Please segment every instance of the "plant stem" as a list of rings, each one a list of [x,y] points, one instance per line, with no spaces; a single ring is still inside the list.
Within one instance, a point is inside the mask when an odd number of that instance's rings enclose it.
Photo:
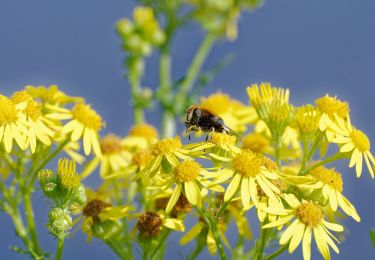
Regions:
[[[22,193],[23,197],[25,210],[25,214],[28,226],[28,230],[30,233],[31,239],[34,249],[37,253],[40,253],[41,251],[37,234],[35,226],[34,215],[31,198],[31,194],[28,190]]]
[[[141,124],[145,122],[144,111],[143,107],[139,104],[140,94],[141,88],[140,83],[142,72],[139,68],[138,69],[140,63],[143,63],[142,59],[140,58],[139,58],[134,60],[133,66],[129,67],[129,79],[131,90],[131,94],[133,101],[133,116],[134,124]]]
[[[335,161],[339,159],[345,158],[346,155],[342,153],[338,152],[337,153],[333,155],[328,157],[321,161],[311,166],[302,172],[301,171],[300,175],[304,175],[310,171],[318,167]]]
[[[308,143],[305,139],[302,141],[303,145],[303,155],[301,163],[301,167],[299,173],[300,176],[301,174],[301,173],[305,171],[308,155]]]
[[[129,259],[126,255],[124,251],[122,250],[121,246],[119,247],[116,243],[116,242],[111,239],[107,239],[103,241],[113,250],[111,251],[113,251],[118,255],[120,259],[128,260]]]
[[[267,234],[268,229],[262,229],[261,225],[260,228],[260,237],[258,241],[257,241],[255,254],[254,259],[255,260],[262,260],[263,258],[265,246],[266,242]]]
[[[164,232],[161,237],[158,244],[155,248],[151,253],[150,260],[154,259],[156,256],[157,258],[155,259],[161,259],[162,257],[157,257],[157,256],[160,251],[161,250],[165,249],[165,242],[170,233],[170,230],[168,230]]]
[[[288,248],[288,244],[286,244],[280,247],[279,248],[279,249],[267,256],[266,255],[266,260],[271,260],[275,258],[281,254]]]
[[[281,165],[280,152],[281,143],[281,139],[279,134],[272,134],[272,136],[274,136],[273,146],[275,151],[275,161],[278,167],[282,166]]]
[[[192,61],[185,77],[179,87],[180,87],[179,91],[176,96],[175,100],[175,104],[177,107],[176,111],[179,115],[186,108],[184,107],[186,98],[195,82],[201,70],[202,66],[208,55],[216,39],[216,36],[212,34],[207,34],[200,46]]]
[[[55,259],[57,260],[61,260],[62,259],[62,255],[64,246],[64,239],[58,238],[58,242],[57,247]]]
[[[211,222],[210,225],[209,225],[215,241],[221,260],[225,260],[227,259],[224,247],[223,246],[222,242],[220,238],[219,233],[217,226],[217,223],[213,222]]]

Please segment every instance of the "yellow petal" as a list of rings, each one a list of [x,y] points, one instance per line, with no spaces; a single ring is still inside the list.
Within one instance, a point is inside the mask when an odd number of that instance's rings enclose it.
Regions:
[[[168,213],[173,209],[173,208],[178,200],[180,196],[181,190],[180,184],[177,184],[170,198],[169,199],[168,203],[165,210],[167,214]]]
[[[199,223],[197,224],[191,228],[188,232],[184,234],[180,240],[180,245],[184,245],[196,238],[199,235],[203,228],[203,225]]]
[[[302,244],[303,248],[303,256],[304,260],[310,260],[311,256],[311,243],[312,229],[309,227],[307,227],[304,235]]]
[[[238,174],[235,174],[233,178],[228,186],[226,191],[224,195],[224,201],[229,201],[237,191],[241,181],[241,178],[242,176]]]

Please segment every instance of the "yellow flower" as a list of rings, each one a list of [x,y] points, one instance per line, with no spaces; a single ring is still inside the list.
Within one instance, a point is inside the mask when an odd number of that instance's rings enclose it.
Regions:
[[[234,131],[240,133],[245,132],[247,128],[247,124],[254,121],[256,117],[256,113],[254,109],[246,106],[240,102],[231,98],[229,95],[224,94],[220,92],[218,92],[207,97],[203,97],[199,106],[200,108],[208,111],[214,115],[218,116],[222,118],[226,126],[227,126]]]
[[[225,192],[224,188],[220,186],[218,182],[209,180],[220,177],[221,173],[220,171],[214,172],[215,171],[209,172],[203,168],[200,164],[195,161],[191,160],[186,160],[180,163],[177,162],[173,164],[173,174],[166,174],[158,177],[164,181],[165,185],[163,185],[161,189],[164,190],[172,186],[175,186],[171,196],[165,209],[166,213],[170,213],[173,208],[177,202],[182,192],[183,192],[187,199],[191,204],[195,206],[202,207],[202,198],[201,194],[202,190],[201,186],[205,187],[208,189],[218,192]]]
[[[271,143],[270,139],[261,134],[257,133],[254,132],[245,136],[242,141],[242,149],[248,149],[256,153],[261,153],[267,150],[267,149]]]
[[[80,97],[73,97],[66,95],[63,91],[59,90],[58,86],[56,85],[50,85],[48,88],[44,86],[36,86],[28,85],[25,87],[25,91],[31,96],[35,99],[40,100],[44,105],[44,103],[54,105],[63,105],[71,103],[80,102],[84,102],[84,99]]]
[[[363,132],[359,130],[354,128],[351,123],[349,115],[347,115],[347,121],[335,114],[335,122],[329,119],[326,121],[328,128],[326,131],[328,140],[330,142],[340,144],[340,153],[350,153],[351,155],[349,166],[350,167],[356,166],[356,173],[357,177],[361,177],[362,170],[363,158],[364,158],[368,169],[373,179],[374,177],[373,164],[375,164],[375,160],[370,150],[370,142],[367,136]]]
[[[42,113],[42,105],[37,102],[25,91],[14,92],[11,98],[12,102],[16,104],[16,105],[25,104],[23,109],[20,111],[25,115],[26,123],[28,130],[26,134],[26,139],[27,145],[29,145],[32,153],[34,153],[37,145],[37,140],[48,146],[51,145],[51,139],[56,133],[47,126],[55,124],[54,123],[46,119]]]
[[[81,178],[84,178],[91,174],[98,166],[100,163],[100,176],[104,179],[108,179],[116,177],[123,175],[124,168],[129,165],[131,159],[131,155],[124,147],[122,143],[121,138],[113,134],[108,134],[100,140],[100,144],[101,152],[102,156],[93,158],[87,165],[81,175]]]
[[[54,106],[49,106],[55,112],[45,116],[51,119],[61,120],[71,120],[66,124],[64,125],[61,131],[62,134],[71,134],[70,138],[73,141],[77,141],[81,138],[83,138],[83,143],[84,153],[88,156],[91,152],[92,148],[96,156],[101,157],[101,151],[99,141],[99,137],[98,133],[104,125],[102,119],[89,105],[82,103],[78,103],[71,110]]]
[[[129,150],[134,151],[136,151],[149,148],[151,144],[157,141],[158,139],[158,133],[157,129],[153,126],[148,124],[140,124],[133,126],[130,130],[128,136],[127,136],[122,140],[122,144]]]
[[[12,150],[13,144],[13,140],[15,140],[19,147],[24,151],[27,147],[28,143],[26,139],[26,135],[28,134],[28,130],[26,127],[27,124],[25,115],[22,114],[22,111],[26,105],[26,103],[16,104],[8,98],[4,96],[0,95],[0,140],[4,145],[5,151],[9,154]]]
[[[156,212],[148,211],[139,215],[138,220],[136,226],[142,239],[148,239],[156,237],[161,233],[164,226],[169,229],[178,231],[183,232],[185,231],[185,227],[182,220],[173,218],[167,218],[162,212]]]
[[[328,222],[324,220],[324,215],[320,207],[311,202],[303,201],[301,202],[291,194],[291,198],[287,201],[292,208],[293,209],[273,210],[271,208],[267,209],[274,214],[280,215],[280,218],[263,226],[262,228],[267,228],[278,227],[287,223],[293,219],[295,219],[285,230],[282,234],[279,241],[281,245],[285,245],[289,243],[289,253],[293,253],[302,241],[303,260],[309,260],[311,257],[311,242],[313,232],[314,234],[314,238],[320,252],[325,259],[330,259],[330,254],[329,245],[338,254],[339,250],[332,239],[333,238],[338,244],[339,242],[329,230],[339,232],[343,232],[343,227],[337,224]]]
[[[298,108],[294,119],[294,123],[299,130],[302,135],[310,134],[315,132],[319,129],[319,125],[322,113],[317,109],[314,107],[310,105],[306,105]]]
[[[288,104],[289,102],[289,89],[287,89],[272,87],[270,83],[266,82],[262,82],[259,86],[257,83],[247,87],[247,91],[250,101],[250,102],[254,108],[258,110],[263,108],[261,107],[265,106],[269,106],[273,101],[277,101],[277,100],[281,102],[281,104],[285,103]]]
[[[267,169],[265,162],[263,158],[248,150],[243,150],[243,151],[231,159],[228,173],[230,177],[233,177],[224,195],[224,201],[229,201],[236,193],[239,187],[241,187],[241,198],[243,206],[246,209],[250,208],[250,201],[252,200],[257,207],[259,203],[257,191],[257,184],[260,188],[270,199],[277,201],[277,196],[280,192],[279,188],[271,182],[279,179],[274,169]]]
[[[309,172],[312,178],[308,178],[305,182],[300,184],[299,187],[302,187],[315,190],[320,190],[324,198],[328,201],[331,208],[334,212],[337,210],[338,206],[348,215],[352,217],[358,222],[361,220],[354,206],[350,203],[348,199],[342,195],[343,186],[343,182],[340,174],[334,169],[328,169],[324,167],[319,167],[314,169]]]
[[[315,103],[320,112],[321,111],[322,115],[319,122],[319,127],[321,131],[324,131],[327,127],[328,121],[329,119],[334,120],[334,116],[335,114],[339,117],[345,120],[347,119],[347,115],[350,113],[349,104],[340,100],[336,97],[332,97],[327,94],[327,95],[317,99]]]
[[[150,146],[151,153],[154,157],[147,167],[143,168],[137,175],[136,178],[139,179],[147,177],[152,177],[161,170],[162,166],[164,166],[164,170],[178,164],[178,158],[185,160],[191,158],[188,156],[191,152],[185,149],[184,148],[179,137],[177,136],[174,138],[168,138],[160,140]]]

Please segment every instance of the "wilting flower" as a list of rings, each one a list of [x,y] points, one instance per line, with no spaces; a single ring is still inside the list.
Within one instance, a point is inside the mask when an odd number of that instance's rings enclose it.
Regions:
[[[139,235],[142,239],[151,239],[158,236],[161,232],[164,227],[169,229],[178,231],[183,232],[185,231],[185,227],[182,220],[173,218],[169,218],[161,212],[156,212],[149,211],[142,213],[138,216],[138,220],[136,225]]]
[[[85,154],[88,155],[91,153],[92,148],[96,156],[101,157],[101,151],[99,141],[99,137],[98,133],[104,125],[101,117],[89,105],[82,103],[77,103],[71,110],[55,106],[49,106],[54,112],[46,115],[49,119],[63,120],[71,120],[66,124],[65,124],[61,130],[62,134],[71,134],[70,138],[73,141],[77,141],[81,138],[83,138],[83,146]]]
[[[332,247],[335,252],[339,254],[339,250],[332,239],[336,240],[337,244],[339,242],[329,230],[339,232],[343,232],[343,227],[337,224],[328,222],[324,220],[324,215],[320,207],[311,202],[305,201],[300,202],[297,198],[289,198],[288,203],[293,209],[275,209],[269,208],[268,211],[273,214],[280,216],[278,220],[268,223],[261,228],[267,228],[278,227],[287,223],[293,219],[295,219],[285,230],[281,236],[279,241],[281,245],[285,245],[289,242],[289,253],[293,253],[294,251],[302,241],[303,256],[305,260],[309,260],[311,257],[311,240],[313,232],[314,234],[314,238],[320,252],[325,259],[330,259],[330,251],[328,246]]]
[[[328,141],[330,142],[340,144],[340,153],[350,153],[351,155],[349,166],[350,167],[356,166],[356,171],[357,177],[361,177],[362,170],[363,158],[364,158],[368,169],[373,179],[374,177],[373,164],[375,164],[375,160],[370,150],[371,146],[370,142],[367,136],[360,130],[354,128],[351,124],[349,114],[346,121],[335,114],[335,121],[329,120],[328,118],[326,122],[328,127],[327,132]]]

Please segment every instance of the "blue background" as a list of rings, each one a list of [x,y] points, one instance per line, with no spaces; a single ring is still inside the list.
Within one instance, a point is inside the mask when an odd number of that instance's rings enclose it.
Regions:
[[[221,73],[205,93],[209,93],[220,89],[247,103],[245,86],[254,82],[267,81],[291,89],[293,104],[312,102],[316,98],[327,93],[338,95],[340,99],[350,101],[352,121],[374,141],[375,126],[373,112],[375,108],[374,96],[375,54],[375,1],[369,0],[356,1],[350,0],[312,1],[290,0],[281,1],[269,0],[262,8],[251,14],[247,13],[241,17],[239,28],[240,36],[235,43],[221,42],[216,45],[205,66],[214,65],[226,52],[235,52],[237,56],[234,62]],[[122,76],[122,64],[123,54],[119,48],[120,43],[114,31],[114,22],[120,18],[131,16],[134,2],[123,0],[109,0],[105,1],[91,0],[0,0],[0,92],[8,95],[28,84],[57,84],[69,94],[83,96],[106,119],[107,127],[103,132],[126,133],[131,125],[131,115],[128,84]],[[374,183],[366,172],[360,180],[356,179],[354,171],[345,167],[348,162],[339,165],[344,177],[344,193],[356,207],[363,220],[359,224],[348,218],[345,222],[350,233],[340,247],[340,255],[333,254],[333,259],[375,259],[375,253],[368,236],[368,230],[375,225],[375,214],[373,199],[375,195]],[[174,45],[173,73],[176,79],[182,75],[204,34],[196,26],[190,26],[179,33]],[[92,259],[113,258],[114,254],[102,243],[95,241],[91,244],[85,243],[85,236],[79,232],[65,244],[64,259],[80,259],[84,257]],[[20,259],[24,258],[6,249],[10,244],[20,245],[7,216],[0,213],[0,254],[2,259]],[[47,222],[46,207],[40,193],[35,193],[36,220],[43,247],[54,253],[56,243],[47,232],[43,225]],[[154,88],[157,84],[156,57],[152,56],[143,85]],[[177,239],[169,239],[167,256],[171,259],[177,257]],[[255,215],[250,213],[250,220],[257,234]],[[298,248],[292,258],[301,259],[301,248]],[[147,117],[151,123],[159,124],[159,117]],[[97,185],[98,177],[87,180],[93,186]],[[287,253],[280,258],[291,259]],[[209,256],[206,251],[200,258]]]

